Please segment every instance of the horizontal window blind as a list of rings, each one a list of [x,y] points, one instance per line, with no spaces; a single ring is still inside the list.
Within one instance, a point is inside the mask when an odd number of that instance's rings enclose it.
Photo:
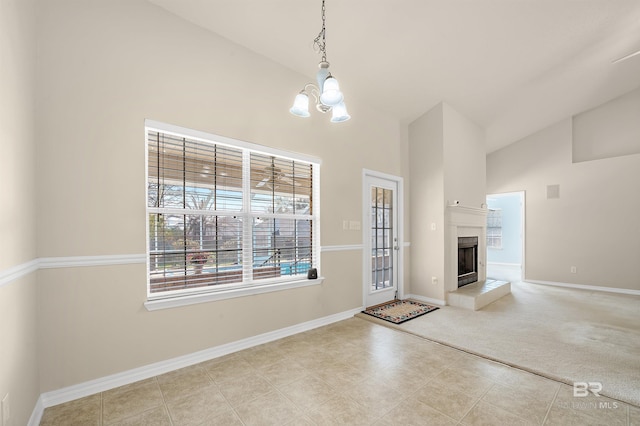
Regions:
[[[149,297],[169,297],[191,292],[216,291],[242,286],[261,285],[288,280],[306,274],[309,268],[316,267],[319,242],[317,235],[317,179],[313,177],[320,165],[253,150],[243,143],[233,147],[226,138],[224,143],[147,127],[147,211],[148,215]]]

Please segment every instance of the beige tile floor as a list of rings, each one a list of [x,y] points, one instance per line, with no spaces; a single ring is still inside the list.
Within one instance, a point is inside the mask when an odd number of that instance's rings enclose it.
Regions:
[[[46,409],[40,425],[154,425],[366,425],[640,425],[640,408],[603,397],[575,398],[569,386],[481,358],[358,318],[353,318],[159,376]]]

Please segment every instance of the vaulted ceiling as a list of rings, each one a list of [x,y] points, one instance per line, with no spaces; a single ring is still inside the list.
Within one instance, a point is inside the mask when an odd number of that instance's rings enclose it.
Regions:
[[[332,72],[339,80],[347,101],[357,98],[408,124],[441,101],[447,102],[487,130],[487,151],[491,152],[558,121],[594,107],[640,86],[640,55],[615,64],[611,61],[640,49],[640,0],[326,0],[327,54]],[[313,50],[313,40],[321,29],[321,0],[148,0],[167,10],[312,79],[321,56]],[[291,98],[300,89],[293,84]]]

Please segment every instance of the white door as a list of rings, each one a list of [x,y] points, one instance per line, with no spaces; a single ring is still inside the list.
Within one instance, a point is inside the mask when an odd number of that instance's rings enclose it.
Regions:
[[[399,236],[399,220],[402,216],[399,201],[399,190],[401,186],[401,178],[381,174],[365,170],[364,178],[363,199],[363,225],[364,251],[363,262],[364,284],[364,306],[368,307],[387,302],[400,297],[397,292],[401,289],[398,266],[401,255]]]

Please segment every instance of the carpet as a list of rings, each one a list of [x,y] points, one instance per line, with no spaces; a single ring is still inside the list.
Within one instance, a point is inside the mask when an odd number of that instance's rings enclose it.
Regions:
[[[603,385],[600,394],[640,407],[640,296],[563,288],[519,282],[512,284],[512,293],[477,311],[449,306],[443,307],[426,318],[419,318],[404,324],[380,323],[427,339],[571,385],[575,382],[599,382]]]
[[[383,304],[374,306],[366,309],[363,313],[370,315],[395,324],[400,324],[438,309],[438,307],[433,306],[410,300],[395,300]]]

